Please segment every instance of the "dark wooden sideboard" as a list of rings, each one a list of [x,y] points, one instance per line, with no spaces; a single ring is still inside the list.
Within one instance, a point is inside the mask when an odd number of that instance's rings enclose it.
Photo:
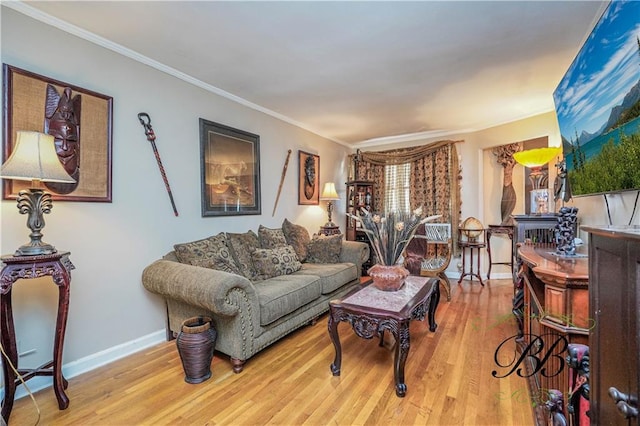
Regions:
[[[523,311],[521,315],[523,336],[520,341],[520,351],[528,353],[525,364],[529,381],[529,388],[534,407],[535,420],[537,425],[546,425],[550,413],[544,402],[548,399],[550,390],[555,389],[564,394],[569,388],[569,369],[565,360],[569,344],[588,344],[589,330],[593,325],[589,318],[588,260],[586,256],[571,258],[563,258],[554,254],[555,246],[551,244],[520,244],[518,248],[519,259],[522,264],[520,276],[524,281],[524,300]],[[563,405],[564,417],[569,418],[565,403]]]
[[[558,214],[540,214],[538,215],[513,215],[515,227],[515,236],[514,241],[515,243],[527,241],[534,243],[554,243],[554,238],[555,228],[558,222]]]
[[[589,338],[590,364],[590,415],[591,425],[639,425],[638,410],[638,398],[640,394],[640,367],[639,363],[640,347],[640,227],[582,227],[589,235],[589,251],[590,313],[595,323]]]

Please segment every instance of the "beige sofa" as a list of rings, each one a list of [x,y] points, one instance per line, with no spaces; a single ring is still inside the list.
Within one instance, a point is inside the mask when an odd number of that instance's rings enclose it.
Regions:
[[[260,227],[260,239],[252,232],[245,234],[223,234],[201,241],[197,253],[202,254],[202,241],[216,241],[222,254],[208,258],[218,269],[180,262],[178,258],[184,247],[177,245],[175,250],[145,268],[142,275],[142,282],[146,289],[163,297],[166,301],[168,314],[168,338],[177,336],[183,321],[194,316],[203,315],[212,317],[217,333],[216,350],[229,356],[235,373],[241,372],[246,361],[256,353],[298,328],[313,321],[329,308],[328,302],[345,294],[359,283],[361,265],[370,257],[368,244],[344,240],[340,237],[305,238],[302,244],[286,233],[286,247],[280,242],[276,247],[264,249],[263,231],[267,228]],[[271,270],[265,275],[259,257],[265,257],[268,270],[277,257],[274,253],[284,253],[283,257],[295,266],[291,269],[284,268],[275,276]],[[216,263],[226,256],[225,243],[231,256],[220,264]],[[221,270],[238,266],[239,273]],[[306,260],[298,265],[295,258]],[[298,236],[307,232],[300,232],[301,227],[297,227]],[[331,250],[334,257],[324,257]],[[314,247],[319,259],[313,256]],[[244,244],[238,244],[238,239],[243,240]],[[333,249],[326,249],[330,243]]]

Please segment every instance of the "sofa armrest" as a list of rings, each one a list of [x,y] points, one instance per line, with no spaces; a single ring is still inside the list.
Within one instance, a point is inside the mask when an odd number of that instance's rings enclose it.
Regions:
[[[221,316],[235,316],[238,312],[238,305],[230,303],[228,293],[233,289],[237,288],[245,292],[250,299],[256,300],[255,289],[252,283],[245,277],[222,271],[185,264],[168,260],[158,260],[145,268],[142,275],[142,281],[145,288],[151,292],[195,306],[201,307]]]
[[[363,242],[343,240],[342,243],[342,249],[340,255],[340,262],[347,262],[354,263],[357,267],[359,275],[362,268],[362,264],[366,262],[369,259],[370,253],[369,245]]]

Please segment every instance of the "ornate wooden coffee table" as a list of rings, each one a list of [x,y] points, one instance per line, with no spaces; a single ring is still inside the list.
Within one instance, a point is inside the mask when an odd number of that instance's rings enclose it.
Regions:
[[[428,315],[430,331],[434,332],[437,327],[434,316],[440,297],[438,278],[409,276],[401,290],[394,292],[387,292],[379,290],[371,285],[358,288],[341,299],[330,301],[330,313],[328,323],[328,331],[336,352],[334,361],[331,365],[331,370],[334,376],[340,375],[342,353],[337,327],[339,322],[344,321],[349,322],[356,334],[360,337],[369,339],[379,335],[381,346],[385,330],[390,331],[396,339],[394,361],[394,376],[397,397],[405,397],[407,387],[404,381],[404,367],[410,346],[409,325],[410,321],[415,319],[422,320]]]

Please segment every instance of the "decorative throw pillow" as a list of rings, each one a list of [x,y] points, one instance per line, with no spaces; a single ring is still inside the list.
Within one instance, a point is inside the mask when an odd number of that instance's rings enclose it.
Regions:
[[[222,233],[208,238],[187,243],[173,245],[178,260],[182,263],[214,269],[241,275],[241,272],[235,263],[226,243],[226,236]]]
[[[310,241],[310,235],[305,227],[291,223],[286,217],[282,225],[282,229],[285,236],[286,242],[294,248],[300,262],[304,262],[307,257],[307,246]]]
[[[257,270],[264,280],[277,276],[289,274],[299,270],[302,266],[298,259],[294,249],[290,246],[286,246],[272,249],[256,249],[252,254],[252,259]]]
[[[251,255],[252,252],[260,247],[259,239],[256,233],[252,231],[249,231],[245,233],[227,233],[227,243],[236,264],[244,276],[251,281],[255,281],[259,279],[259,275],[253,263]]]
[[[315,234],[308,245],[307,261],[311,263],[337,263],[339,262],[342,245],[342,235],[324,236]]]
[[[271,229],[260,225],[258,230],[258,234],[261,248],[266,249],[288,246],[287,245],[286,239],[282,229]]]

